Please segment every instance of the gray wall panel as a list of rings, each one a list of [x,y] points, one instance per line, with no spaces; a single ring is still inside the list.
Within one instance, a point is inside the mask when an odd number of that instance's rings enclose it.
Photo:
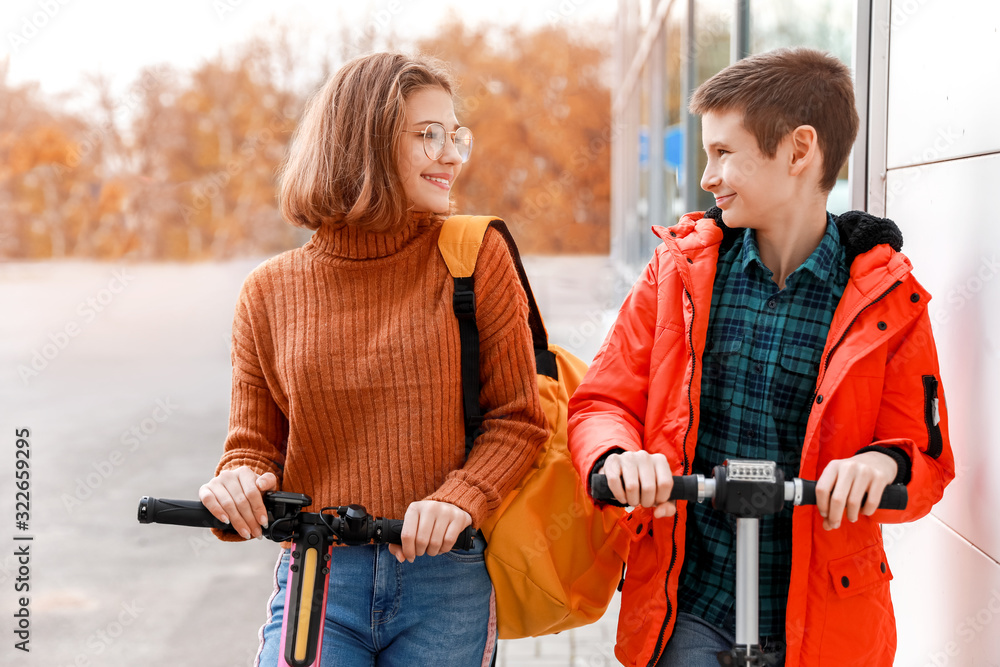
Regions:
[[[1000,150],[1000,124],[997,120],[1000,105],[1000,2],[993,0],[893,0],[888,26],[884,18],[876,20],[873,29],[877,35],[891,30],[887,152],[888,169],[996,151]]]
[[[950,432],[956,459],[956,478],[933,513],[996,560],[1000,560],[1000,524],[996,513],[1000,500],[1000,402],[1000,269],[1000,209],[990,201],[1000,185],[1000,154],[890,171],[887,184],[887,216],[895,220],[905,235],[903,251],[914,264],[916,277],[933,295],[930,308],[941,366],[944,390],[949,409]],[[1000,636],[1000,620],[995,631]]]
[[[894,576],[890,586],[897,619],[898,644],[895,664],[899,667],[971,667],[995,665],[1000,654],[1000,567],[934,517],[928,517],[915,523],[883,527],[883,535],[890,567]]]

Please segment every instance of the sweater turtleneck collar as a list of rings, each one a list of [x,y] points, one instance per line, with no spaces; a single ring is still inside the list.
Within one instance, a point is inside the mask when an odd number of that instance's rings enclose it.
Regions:
[[[325,222],[320,226],[307,245],[307,249],[322,257],[339,260],[363,260],[387,257],[398,252],[404,248],[415,238],[421,235],[435,220],[443,219],[440,215],[429,213],[409,213],[405,223],[394,231],[380,233],[368,231],[358,226]]]

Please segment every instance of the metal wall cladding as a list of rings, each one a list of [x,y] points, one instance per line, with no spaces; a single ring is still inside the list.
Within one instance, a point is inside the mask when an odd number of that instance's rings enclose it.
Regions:
[[[1000,645],[1000,567],[972,545],[955,535],[949,527],[933,516],[914,523],[883,526],[883,539],[894,578],[890,585],[897,622],[898,645],[894,664],[900,667],[974,667],[995,664]]]
[[[888,105],[887,164],[890,169],[1000,151],[1000,124],[997,110],[1000,105],[1000,3],[995,0],[893,0],[889,21],[881,18],[874,20],[873,39],[884,39],[891,33],[889,41],[890,66]]]
[[[884,526],[883,534],[896,577],[893,587],[899,633],[898,665],[986,665],[1000,653],[1000,522],[995,511],[1000,504],[1000,389],[1000,209],[993,200],[1000,183],[1000,152],[994,154],[889,170],[886,185],[886,215],[898,223],[904,235],[903,251],[913,262],[916,278],[934,295],[929,307],[939,356],[944,393],[949,409],[949,429],[956,460],[956,477],[931,516],[908,526]],[[927,82],[923,89],[937,88],[937,80]],[[901,68],[890,65],[890,79]],[[954,51],[953,60],[960,61],[962,55]]]
[[[1000,561],[1000,526],[995,511],[1000,505],[1000,445],[1000,405],[995,404],[1000,395],[1000,208],[987,202],[1000,183],[1000,154],[890,171],[887,186],[887,215],[898,223],[904,235],[903,251],[914,264],[915,276],[934,296],[929,306],[942,370],[942,380],[949,413],[951,441],[955,452],[957,475],[942,501],[933,512],[994,559]]]

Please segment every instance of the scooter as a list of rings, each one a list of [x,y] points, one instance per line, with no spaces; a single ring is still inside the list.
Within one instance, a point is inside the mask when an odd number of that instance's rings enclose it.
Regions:
[[[720,665],[743,667],[764,666],[768,664],[759,642],[759,518],[780,512],[787,501],[796,506],[816,504],[815,481],[799,479],[785,480],[783,470],[773,461],[730,459],[722,465],[715,467],[711,478],[700,475],[674,476],[670,500],[701,501],[711,499],[713,508],[736,517],[736,592],[735,599],[736,621],[735,643],[731,651],[718,653]],[[904,510],[907,505],[907,489],[903,484],[886,486],[879,505],[880,509]],[[609,489],[605,474],[593,474],[591,478],[591,491],[595,500],[621,506]]]

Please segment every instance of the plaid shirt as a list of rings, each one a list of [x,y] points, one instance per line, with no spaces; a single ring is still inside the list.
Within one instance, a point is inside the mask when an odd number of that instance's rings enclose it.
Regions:
[[[800,267],[787,277],[785,289],[779,291],[770,271],[761,261],[754,232],[748,229],[719,259],[713,289],[702,375],[701,418],[692,472],[710,476],[714,466],[730,458],[775,460],[789,479],[798,473],[802,445],[823,347],[837,305],[845,289],[849,276],[837,228],[830,215],[823,241]],[[711,508],[710,503],[688,504],[687,546],[679,593],[679,610],[697,615],[718,628],[735,629],[735,519]],[[760,519],[760,634],[763,638],[783,636],[791,563],[792,509],[787,506],[781,513]]]

